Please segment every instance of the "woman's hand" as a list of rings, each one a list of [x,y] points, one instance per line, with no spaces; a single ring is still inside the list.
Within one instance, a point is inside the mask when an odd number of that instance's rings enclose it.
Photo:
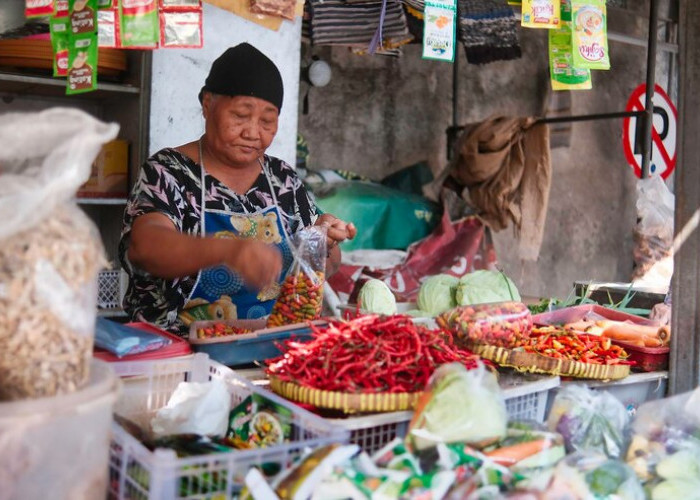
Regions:
[[[326,227],[327,235],[327,247],[329,252],[340,243],[346,240],[354,238],[357,232],[357,230],[353,223],[347,223],[336,217],[330,214],[325,213],[318,217],[315,223],[316,226],[322,226]]]
[[[239,274],[248,287],[260,290],[269,285],[278,281],[282,270],[282,257],[280,251],[275,247],[255,240],[241,239],[231,239],[229,240],[220,240],[229,243],[224,252],[224,263],[230,268]]]

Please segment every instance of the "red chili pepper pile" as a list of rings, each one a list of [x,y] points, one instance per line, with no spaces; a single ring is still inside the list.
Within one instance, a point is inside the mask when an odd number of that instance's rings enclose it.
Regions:
[[[346,322],[333,322],[325,328],[319,328],[312,325],[313,339],[307,342],[286,341],[283,346],[284,355],[270,361],[267,371],[282,380],[317,389],[353,393],[388,392],[415,392],[422,391],[436,368],[443,363],[459,362],[469,369],[475,368],[480,358],[470,351],[456,347],[449,332],[442,330],[432,330],[424,326],[414,324],[410,317],[399,315],[384,317],[369,314]]]
[[[544,327],[535,327],[531,330],[529,344],[524,346],[524,351],[537,353],[551,357],[573,360],[591,364],[603,364],[607,365],[624,364],[634,364],[627,360],[628,355],[624,349],[617,345],[613,345],[610,339],[588,334],[577,334],[552,325]]]

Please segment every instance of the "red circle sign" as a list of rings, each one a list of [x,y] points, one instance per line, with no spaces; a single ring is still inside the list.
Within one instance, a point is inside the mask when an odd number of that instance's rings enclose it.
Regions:
[[[653,104],[654,112],[652,131],[652,154],[650,162],[650,175],[660,175],[664,180],[672,173],[676,164],[676,131],[677,111],[671,100],[664,90],[657,84],[654,88]],[[637,176],[641,178],[643,120],[633,117],[628,117],[623,120],[623,145],[625,157]],[[632,93],[627,103],[626,111],[645,111],[644,98],[646,90],[646,84],[641,84]]]

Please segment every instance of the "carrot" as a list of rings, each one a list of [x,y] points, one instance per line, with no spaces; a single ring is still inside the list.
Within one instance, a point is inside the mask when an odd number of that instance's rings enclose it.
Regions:
[[[654,346],[663,345],[669,337],[669,331],[667,327],[663,327],[643,325],[611,321],[600,321],[596,323],[603,328],[603,336],[616,340],[632,342],[638,342],[641,340],[646,346]],[[657,338],[659,342],[653,340]]]
[[[542,438],[496,449],[485,453],[485,455],[497,463],[504,466],[511,466],[535,454],[552,447],[552,442],[550,439]]]

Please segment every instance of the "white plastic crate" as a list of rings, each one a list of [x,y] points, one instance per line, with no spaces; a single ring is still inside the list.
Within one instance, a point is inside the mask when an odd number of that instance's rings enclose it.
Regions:
[[[116,309],[122,307],[122,287],[120,286],[121,278],[121,270],[103,270],[98,273],[98,291],[97,304],[99,308],[106,309]]]
[[[560,386],[560,377],[546,377],[515,375],[502,374],[499,383],[503,391],[509,419],[532,420],[541,423],[545,421],[549,394],[550,390]],[[359,445],[370,454],[380,449],[397,437],[404,437],[407,432],[409,423],[413,415],[413,411],[402,411],[389,413],[377,414],[330,420],[350,431],[350,442]]]
[[[286,468],[305,450],[335,442],[348,442],[348,431],[248,382],[226,367],[210,360],[205,354],[197,354],[188,359],[183,359],[121,363],[117,371],[121,377],[135,376],[132,380],[124,379],[124,391],[115,406],[115,412],[144,428],[158,409],[165,405],[178,384],[183,381],[202,382],[219,378],[228,384],[232,408],[253,392],[259,393],[292,411],[292,435],[289,443],[264,449],[242,450],[191,457],[178,458],[173,450],[161,449],[150,451],[117,423],[113,423],[113,434],[110,452],[110,475],[109,498],[130,500],[149,499],[219,499],[232,498],[243,484],[243,479],[250,467],[266,464],[267,470]]]

